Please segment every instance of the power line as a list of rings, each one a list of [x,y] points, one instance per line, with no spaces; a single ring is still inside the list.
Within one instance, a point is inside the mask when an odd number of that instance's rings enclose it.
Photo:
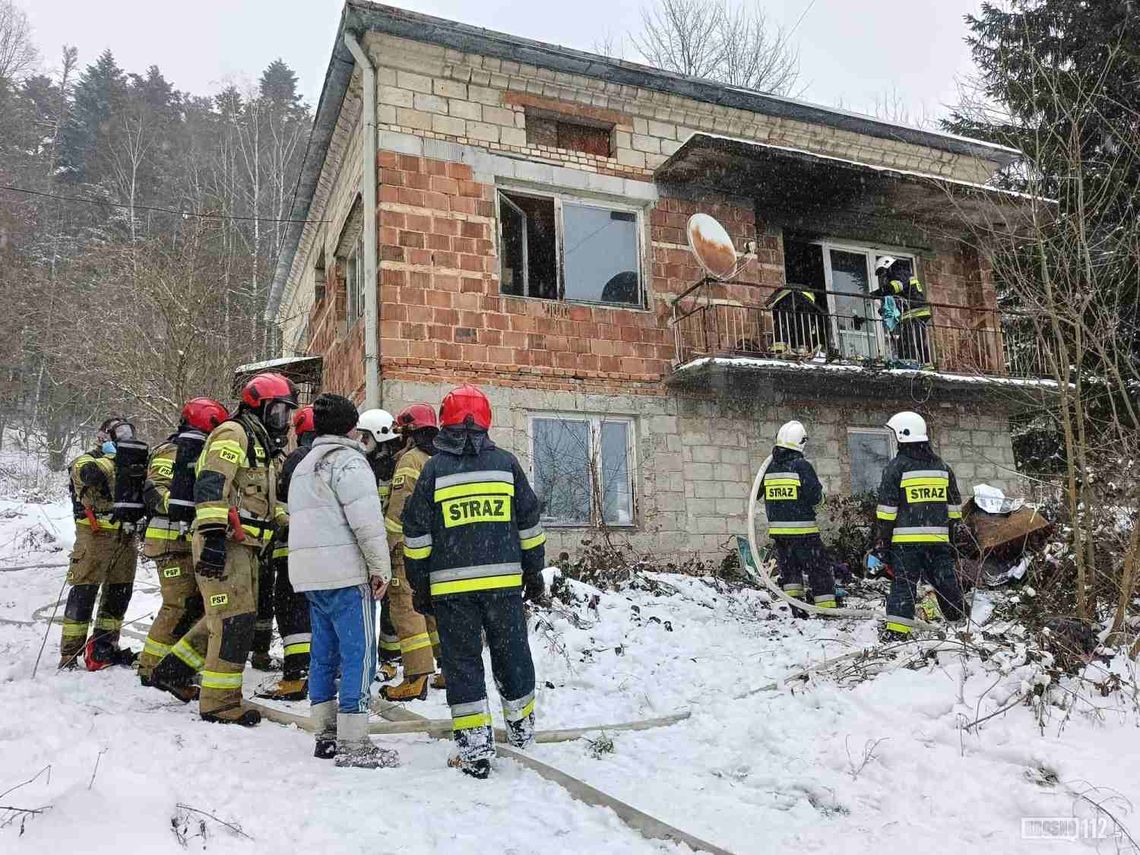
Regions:
[[[132,205],[85,197],[58,194],[7,185],[0,185],[0,190],[4,190],[34,196],[94,205],[163,213],[179,216],[206,219],[267,222],[274,223],[295,223],[299,224],[325,222],[324,220],[288,219],[195,212],[138,204]]]
[[[795,22],[792,27],[788,32],[786,38],[790,38],[804,18],[815,4],[816,0],[810,0],[810,1]]]

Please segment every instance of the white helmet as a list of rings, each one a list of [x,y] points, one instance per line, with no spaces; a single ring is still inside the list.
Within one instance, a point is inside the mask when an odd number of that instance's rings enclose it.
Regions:
[[[390,413],[382,409],[371,409],[361,413],[355,429],[360,432],[369,434],[375,442],[379,444],[399,439],[400,435],[395,431],[395,419]]]
[[[892,416],[885,425],[895,433],[897,441],[901,444],[928,441],[927,425],[925,419],[917,413],[910,411],[903,411]]]
[[[794,420],[786,423],[778,430],[776,441],[776,446],[802,452],[807,444],[808,438],[806,431],[801,422]]]
[[[885,255],[878,258],[875,269],[876,273],[883,271],[887,271],[897,262],[897,258],[887,255]]]

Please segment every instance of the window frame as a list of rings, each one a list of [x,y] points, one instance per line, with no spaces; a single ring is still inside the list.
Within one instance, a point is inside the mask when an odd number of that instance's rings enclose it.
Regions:
[[[497,248],[499,264],[499,290],[500,296],[541,300],[545,302],[598,306],[607,308],[647,311],[649,292],[647,276],[645,222],[645,207],[552,188],[538,188],[501,182],[496,184],[495,205]],[[599,300],[568,299],[565,295],[565,227],[562,208],[565,203],[615,212],[627,213],[634,215],[638,285],[638,301],[630,303],[607,302]],[[525,212],[505,194],[552,200],[554,205],[556,274],[558,297],[553,299],[530,295],[529,271],[528,266],[529,252],[527,236],[524,229],[522,245],[524,262],[522,294],[509,294],[503,291],[503,274],[505,258],[502,248],[504,244],[502,205],[503,200],[525,218]]]
[[[831,254],[832,250],[854,254],[861,254],[865,257],[868,288],[873,288],[877,283],[875,272],[875,260],[877,256],[889,255],[910,261],[913,274],[922,279],[919,270],[919,256],[912,251],[837,240],[822,239],[805,241],[803,243],[820,246],[823,255],[824,283],[829,316],[828,320],[833,341],[838,346],[841,342],[835,303],[836,291],[834,287]],[[878,359],[888,357],[890,353],[885,331],[881,323],[872,324],[875,334],[875,341]]]
[[[639,506],[636,485],[637,460],[636,453],[636,417],[627,415],[576,413],[572,414],[554,411],[535,411],[528,414],[527,432],[529,467],[529,477],[537,495],[537,458],[535,452],[535,422],[540,421],[557,421],[587,423],[590,446],[587,452],[592,482],[590,486],[590,520],[584,521],[560,520],[543,515],[541,519],[543,527],[573,529],[595,529],[606,528],[628,530],[637,529]],[[601,444],[602,425],[612,423],[620,423],[626,425],[626,484],[630,501],[630,523],[609,523],[602,520],[603,509],[594,500],[596,483],[599,496],[604,499],[606,485],[602,461]],[[599,449],[597,454],[592,453],[594,448]],[[589,457],[597,457],[593,462]]]
[[[352,244],[348,252],[343,256],[345,275],[345,314],[344,321],[347,328],[351,329],[363,316],[364,289],[365,285],[363,234],[361,233]]]
[[[854,488],[853,459],[850,452],[850,440],[853,434],[869,434],[875,436],[886,436],[888,445],[888,461],[896,456],[898,452],[897,438],[892,430],[886,427],[878,426],[847,426],[846,433],[848,442],[847,451],[848,459],[847,484],[849,493],[855,495]],[[873,495],[877,493],[877,487],[873,487],[871,491]]]

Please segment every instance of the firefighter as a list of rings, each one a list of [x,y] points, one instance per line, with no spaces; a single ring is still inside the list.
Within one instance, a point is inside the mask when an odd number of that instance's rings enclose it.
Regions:
[[[155,560],[163,604],[148,633],[137,667],[142,685],[149,685],[152,670],[159,661],[177,645],[180,653],[194,662],[202,660],[206,654],[207,638],[204,624],[198,624],[204,612],[194,572],[189,532],[194,516],[194,468],[208,434],[229,417],[226,408],[214,399],[199,397],[188,401],[182,409],[179,428],[151,455],[143,497],[150,518],[145,533],[143,554]],[[197,693],[191,688],[184,688],[182,694],[187,702]]]
[[[770,464],[763,478],[762,488],[768,522],[768,532],[774,542],[780,585],[786,594],[797,599],[805,599],[804,576],[808,579],[815,607],[827,609],[836,607],[834,575],[830,558],[821,540],[815,510],[823,499],[822,485],[812,465],[803,457],[808,437],[802,422],[790,420],[779,429]]]
[[[115,461],[118,443],[134,439],[134,428],[127,420],[113,416],[102,423],[97,433],[98,445],[69,463],[69,487],[76,532],[67,579],[71,586],[64,612],[59,668],[74,668],[81,653],[87,670],[94,671],[116,664],[133,665],[134,653],[118,648],[121,627],[132,594],[137,565],[136,542],[132,526],[124,524],[114,513],[117,474]],[[99,601],[94,633],[88,640],[88,632],[97,597]]]
[[[199,708],[203,720],[252,726],[260,722],[260,713],[242,708],[242,674],[251,644],[256,616],[257,558],[277,527],[288,523],[284,508],[277,501],[273,451],[290,424],[291,413],[298,406],[294,384],[279,373],[259,373],[245,384],[237,413],[210,433],[196,467],[195,500],[196,506],[192,545],[197,581],[203,597],[209,641],[204,662],[191,664],[169,654],[152,671],[152,683],[162,688],[186,686],[194,676],[194,664],[201,669]]]
[[[928,304],[924,289],[918,277],[911,272],[907,261],[885,255],[878,258],[875,269],[878,285],[870,291],[871,296],[880,298],[891,297],[899,304],[896,335],[898,343],[897,354],[900,359],[913,361],[925,365],[933,364],[933,356],[929,338],[928,327],[932,317],[932,309]]]
[[[383,510],[387,512],[397,455],[400,450],[399,438],[394,419],[390,413],[381,409],[374,409],[361,414],[357,428],[365,441],[367,458],[376,479],[378,492]],[[390,596],[386,593],[380,604],[380,627],[378,639],[379,678],[385,682],[396,678],[402,658],[399,635],[392,617]]]
[[[879,490],[877,511],[878,535],[877,550],[881,557],[888,548],[893,571],[883,634],[884,639],[905,639],[913,628],[917,582],[924,578],[933,586],[944,617],[949,621],[956,621],[963,617],[963,597],[956,574],[951,545],[951,527],[961,516],[960,494],[953,470],[931,449],[926,422],[918,413],[906,411],[893,415],[887,424],[897,439],[899,452],[884,470]]]
[[[407,445],[397,457],[390,498],[386,513],[385,524],[391,549],[393,574],[388,593],[393,623],[398,635],[403,666],[403,679],[399,685],[382,687],[381,693],[386,700],[400,702],[426,698],[429,682],[435,670],[435,661],[439,655],[439,638],[434,617],[419,614],[414,608],[403,562],[401,514],[408,498],[414,490],[422,469],[434,453],[434,441],[438,433],[438,423],[434,409],[426,403],[418,403],[405,408],[396,418],[396,425]],[[367,412],[362,416],[358,430],[364,431]],[[432,680],[432,686],[443,688],[443,680]]]
[[[488,435],[492,415],[489,401],[478,388],[466,384],[451,391],[442,402],[435,455],[426,463],[401,515],[406,573],[418,613],[436,616],[457,754],[454,762],[464,773],[480,779],[488,777],[494,745],[481,652],[485,632],[495,682],[501,696],[510,744],[521,748],[533,741],[535,677],[522,601],[544,596],[543,567],[545,535],[539,521],[541,507],[515,456],[496,447]]]
[[[295,592],[291,584],[288,565],[288,526],[278,530],[262,564],[265,569],[260,577],[258,624],[255,634],[255,645],[259,643],[258,635],[262,630],[263,613],[267,615],[268,626],[264,639],[264,652],[267,659],[274,615],[283,646],[283,677],[277,684],[266,691],[258,693],[258,697],[277,700],[298,701],[307,697],[311,642],[311,629],[309,603],[305,595]],[[284,459],[278,480],[277,497],[287,508],[289,486],[293,472],[311,450],[316,434],[312,406],[304,406],[293,417],[293,426],[298,446]]]

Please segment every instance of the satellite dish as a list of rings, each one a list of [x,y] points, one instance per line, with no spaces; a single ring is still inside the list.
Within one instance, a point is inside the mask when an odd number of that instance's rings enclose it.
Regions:
[[[696,259],[709,275],[718,279],[731,278],[737,270],[737,254],[731,239],[722,225],[712,216],[698,212],[689,218],[686,229],[689,246]]]

